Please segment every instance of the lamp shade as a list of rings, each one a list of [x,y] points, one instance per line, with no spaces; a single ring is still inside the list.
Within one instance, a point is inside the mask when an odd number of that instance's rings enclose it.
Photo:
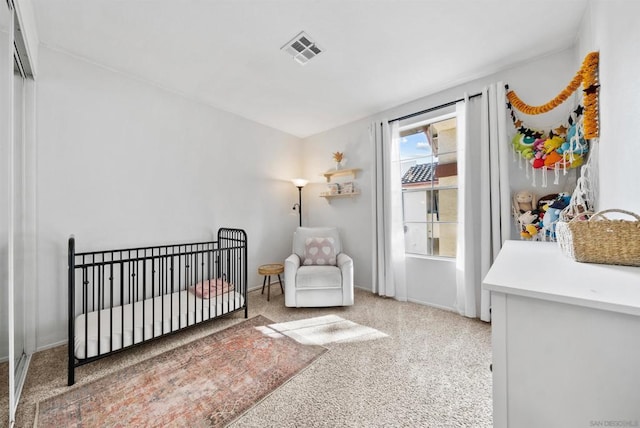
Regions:
[[[297,187],[304,187],[308,182],[308,180],[300,178],[296,178],[291,180],[293,184]]]

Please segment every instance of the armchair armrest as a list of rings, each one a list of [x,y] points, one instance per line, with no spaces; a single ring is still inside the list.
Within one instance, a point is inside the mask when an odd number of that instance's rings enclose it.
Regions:
[[[341,270],[348,267],[350,264],[352,269],[353,265],[353,261],[351,257],[344,253],[339,253],[337,256],[337,265]]]
[[[353,305],[354,301],[354,274],[353,261],[351,257],[344,253],[339,253],[337,256],[337,266],[340,268],[342,276],[343,305],[347,306],[349,305]]]
[[[296,307],[296,294],[295,289],[296,285],[296,278],[297,270],[299,269],[301,261],[298,255],[292,253],[285,261],[284,271],[285,293],[285,306],[290,307]]]

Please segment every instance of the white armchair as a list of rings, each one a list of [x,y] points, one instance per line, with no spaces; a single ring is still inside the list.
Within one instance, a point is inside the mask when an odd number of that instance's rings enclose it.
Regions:
[[[286,259],[284,271],[285,279],[285,306],[290,307],[314,307],[347,306],[354,304],[353,260],[347,255],[343,253],[339,234],[336,228],[315,228],[299,227],[294,234],[293,243],[293,254]],[[336,265],[304,265],[308,238],[333,238],[333,247],[336,257]]]

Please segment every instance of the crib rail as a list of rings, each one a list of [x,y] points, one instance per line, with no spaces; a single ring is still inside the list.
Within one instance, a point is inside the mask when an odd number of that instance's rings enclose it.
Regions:
[[[75,368],[124,349],[242,309],[247,317],[247,238],[244,230],[220,228],[215,241],[83,252],[76,252],[74,236],[70,236],[68,249],[69,285],[69,324],[68,328],[69,342],[68,384],[73,385]],[[198,299],[194,293],[194,285],[213,279],[232,285],[233,292],[215,292]],[[76,317],[85,314],[78,329],[84,331],[82,359],[76,357]],[[89,337],[90,325],[93,321],[92,328],[97,322],[97,338]],[[90,352],[90,339],[96,341],[97,351]],[[132,332],[125,331],[125,325],[132,326]],[[234,298],[238,294],[242,296],[241,300]],[[151,328],[145,323],[151,319]],[[108,337],[108,343],[104,343],[103,337]],[[186,316],[181,312],[186,306]]]

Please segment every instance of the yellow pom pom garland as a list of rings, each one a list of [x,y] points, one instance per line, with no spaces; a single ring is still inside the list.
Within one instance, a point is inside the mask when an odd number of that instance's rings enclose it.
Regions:
[[[507,97],[511,105],[518,110],[526,114],[535,115],[545,113],[555,108],[565,101],[572,94],[577,90],[581,83],[583,87],[584,119],[584,134],[585,138],[589,139],[598,137],[599,133],[598,114],[598,94],[599,90],[598,77],[599,52],[591,52],[585,58],[581,67],[567,87],[554,98],[545,104],[538,106],[530,106],[520,99],[515,92],[511,90],[507,92]]]

